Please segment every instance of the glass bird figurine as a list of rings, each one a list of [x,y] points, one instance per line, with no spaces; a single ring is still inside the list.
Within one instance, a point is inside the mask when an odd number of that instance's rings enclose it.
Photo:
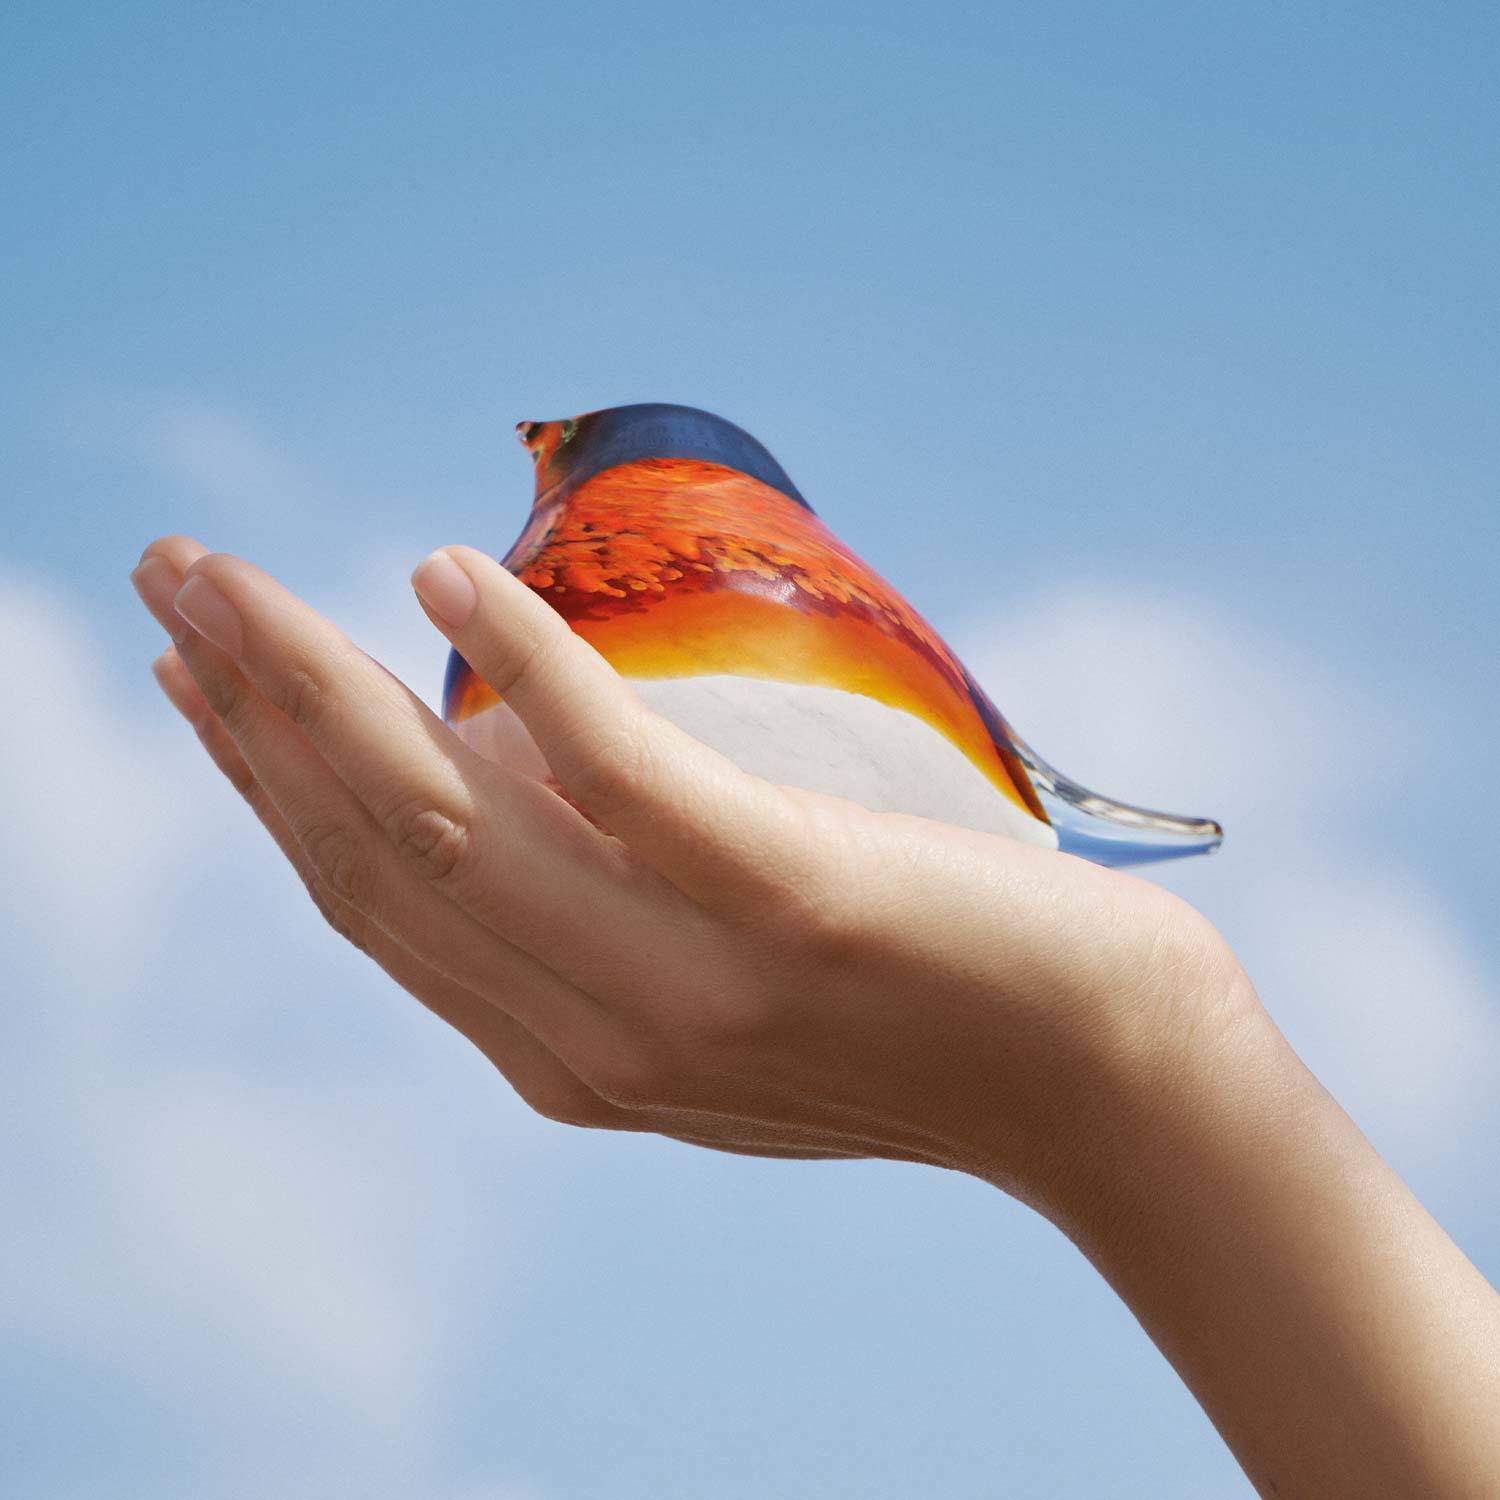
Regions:
[[[568,420],[520,423],[517,429],[535,464],[536,492],[529,519],[503,564],[542,596],[629,681],[646,704],[749,771],[776,782],[846,797],[874,810],[911,813],[1062,850],[1114,867],[1213,851],[1223,834],[1213,820],[1151,812],[1090,792],[1052,769],[1017,735],[945,642],[902,596],[836,538],[767,450],[739,427],[707,412],[674,405],[640,404],[602,410]],[[444,716],[461,738],[482,753],[544,780],[549,771],[521,723],[457,653],[451,654],[445,686]]]

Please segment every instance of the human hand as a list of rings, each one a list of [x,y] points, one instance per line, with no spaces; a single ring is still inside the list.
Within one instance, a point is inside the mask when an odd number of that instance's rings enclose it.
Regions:
[[[768,783],[749,775],[642,706],[627,684],[536,595],[488,557],[464,547],[433,555],[414,575],[430,619],[518,713],[554,772],[551,787],[484,760],[328,622],[250,565],[173,536],[150,545],[133,580],[176,644],[156,665],[160,683],[267,827],[332,926],[486,1053],[528,1103],[551,1119],[601,1128],[653,1131],[719,1149],[768,1155],[873,1156],[926,1161],[978,1173],[1057,1216],[1079,1163],[1140,1096],[1182,1076],[1182,1048],[1230,1025],[1243,998],[1234,963],[1206,921],[1156,886],[1051,851]]]

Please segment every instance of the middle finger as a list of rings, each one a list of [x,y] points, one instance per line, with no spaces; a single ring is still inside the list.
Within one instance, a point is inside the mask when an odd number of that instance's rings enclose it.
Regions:
[[[589,990],[619,994],[635,983],[654,990],[653,976],[642,974],[641,956],[662,951],[665,926],[679,949],[698,914],[690,902],[541,783],[486,761],[460,742],[420,700],[314,611],[259,571],[236,559],[212,554],[191,566],[178,599],[180,613],[229,654],[264,699],[287,716],[364,807],[399,859],[437,892],[492,930]]]

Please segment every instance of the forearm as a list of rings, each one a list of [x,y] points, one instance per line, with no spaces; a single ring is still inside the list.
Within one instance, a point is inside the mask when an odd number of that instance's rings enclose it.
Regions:
[[[1098,1145],[1072,1204],[1056,1218],[1117,1291],[1197,1397],[1261,1494],[1282,1499],[1386,1496],[1441,1500],[1500,1496],[1500,1299],[1304,1066],[1252,997],[1229,1038],[1215,1038],[1198,1079],[1179,1089],[1162,1088]]]

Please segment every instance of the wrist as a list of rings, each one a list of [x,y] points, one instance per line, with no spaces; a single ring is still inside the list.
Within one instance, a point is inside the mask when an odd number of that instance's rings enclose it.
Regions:
[[[1200,1194],[1206,1183],[1224,1179],[1237,1162],[1278,1148],[1277,1140],[1299,1132],[1322,1107],[1337,1110],[1284,1039],[1240,966],[1231,959],[1209,979],[1174,994],[1162,1008],[1172,1020],[1160,1035],[1143,1037],[1138,1051],[1104,1076],[1095,1109],[1087,1113],[1061,1161],[1043,1212],[1101,1269],[1131,1254],[1138,1240],[1151,1236],[1165,1209]]]
[[[1191,908],[1168,897],[1171,904],[1146,955],[1112,969],[1107,985],[1093,978],[1059,1002],[1058,1011],[1069,1015],[1067,1041],[1059,1044],[1055,1084],[1028,1133],[1018,1171],[1014,1140],[977,1152],[973,1173],[1029,1203],[1089,1253],[1089,1247],[1126,1231],[1144,1209],[1139,1200],[1158,1164],[1174,1157],[1189,1136],[1215,1133],[1229,1108],[1254,1117],[1261,1097],[1285,1083],[1286,1065],[1301,1066],[1269,1018],[1244,971],[1215,928]]]

